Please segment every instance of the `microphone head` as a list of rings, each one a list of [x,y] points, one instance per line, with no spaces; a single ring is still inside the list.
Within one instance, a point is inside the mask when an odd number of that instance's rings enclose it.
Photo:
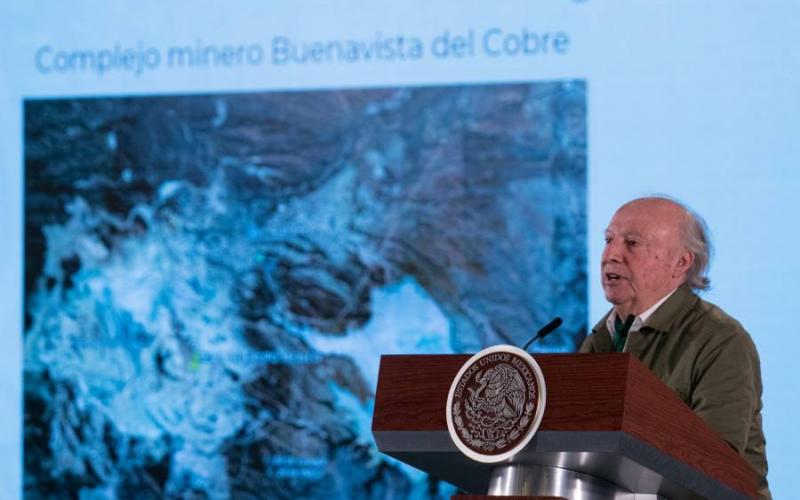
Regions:
[[[556,317],[541,329],[537,334],[537,338],[543,338],[558,328],[563,322],[562,318]]]
[[[527,342],[522,349],[527,351],[529,346],[534,342],[546,336],[558,328],[563,322],[560,317],[556,317],[546,325],[539,330],[536,335]]]

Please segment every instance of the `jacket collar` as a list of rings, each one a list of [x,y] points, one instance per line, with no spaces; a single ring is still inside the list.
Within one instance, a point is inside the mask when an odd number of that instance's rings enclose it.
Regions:
[[[655,311],[642,328],[644,330],[651,330],[665,332],[669,332],[681,315],[679,313],[694,305],[699,298],[685,282]],[[606,325],[607,318],[614,312],[612,307],[595,326],[592,330],[592,333],[602,333],[600,339],[606,338],[610,339],[609,331]]]

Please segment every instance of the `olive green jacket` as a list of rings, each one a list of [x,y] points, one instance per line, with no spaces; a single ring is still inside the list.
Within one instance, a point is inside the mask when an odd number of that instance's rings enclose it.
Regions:
[[[761,403],[762,387],[759,358],[751,338],[738,321],[729,316],[716,306],[701,299],[686,285],[683,285],[658,308],[639,331],[629,333],[625,351],[635,355],[668,386],[697,414],[741,454],[754,468],[759,476],[759,490],[762,498],[771,498],[766,478],[767,468],[765,441],[762,429]],[[580,352],[615,352],[606,322],[611,310],[594,328],[581,347]]]

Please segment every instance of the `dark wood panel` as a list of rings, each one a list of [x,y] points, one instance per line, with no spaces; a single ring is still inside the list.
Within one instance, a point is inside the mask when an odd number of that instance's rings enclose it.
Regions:
[[[450,385],[461,366],[469,359],[469,355],[430,355],[420,356],[398,355],[383,355],[381,361],[373,420],[373,431],[383,430],[400,431],[405,430],[424,431],[447,430],[445,411],[446,400]]]
[[[608,431],[621,429],[625,392],[625,386],[619,382],[625,379],[627,363],[623,357],[601,354],[563,355],[536,355],[545,378],[548,396],[545,413],[540,429],[545,430],[581,430]],[[445,406],[448,390],[460,367],[469,359],[469,355],[442,355],[420,356],[395,355],[382,356],[372,430],[446,430]]]

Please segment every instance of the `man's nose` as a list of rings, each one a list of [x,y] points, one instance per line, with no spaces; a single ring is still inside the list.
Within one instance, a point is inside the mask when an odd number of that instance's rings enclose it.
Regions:
[[[601,264],[604,264],[608,262],[621,262],[621,245],[613,240],[606,243],[601,259]]]

